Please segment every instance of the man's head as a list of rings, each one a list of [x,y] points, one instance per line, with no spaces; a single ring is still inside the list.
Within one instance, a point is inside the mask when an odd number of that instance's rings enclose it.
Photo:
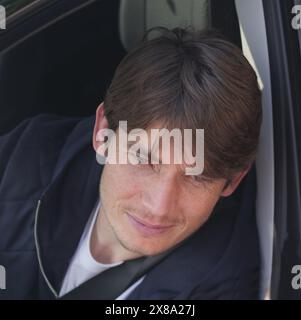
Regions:
[[[138,47],[124,58],[118,67],[107,93],[103,104],[97,109],[93,140],[95,150],[99,149],[100,142],[96,140],[98,131],[107,127],[117,132],[119,121],[127,120],[128,130],[139,128],[149,131],[154,128],[204,129],[204,171],[201,176],[185,175],[185,169],[182,165],[170,164],[141,164],[137,165],[125,164],[105,164],[100,184],[101,212],[112,234],[124,249],[137,255],[154,255],[166,250],[182,241],[198,229],[209,217],[220,196],[228,196],[235,190],[255,159],[261,122],[261,97],[255,73],[239,49],[222,38],[207,32],[196,32],[180,29],[168,30],[162,29],[162,35],[152,40],[142,42]]]

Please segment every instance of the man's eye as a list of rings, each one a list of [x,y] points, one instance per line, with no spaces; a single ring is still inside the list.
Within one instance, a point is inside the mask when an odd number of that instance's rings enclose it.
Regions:
[[[130,163],[135,164],[148,164],[148,159],[142,154],[138,151],[136,153],[132,152],[128,153],[128,156]]]
[[[139,164],[147,164],[147,160],[143,157],[139,156],[136,156],[138,163]]]
[[[146,158],[148,157],[142,154],[138,151],[136,153],[136,158],[139,164],[148,164],[148,160],[150,159]]]

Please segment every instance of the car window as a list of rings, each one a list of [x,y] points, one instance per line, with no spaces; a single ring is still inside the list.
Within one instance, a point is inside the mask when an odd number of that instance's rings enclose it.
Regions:
[[[6,10],[6,15],[9,16],[21,9],[34,2],[38,0],[0,0],[0,5],[4,6]]]

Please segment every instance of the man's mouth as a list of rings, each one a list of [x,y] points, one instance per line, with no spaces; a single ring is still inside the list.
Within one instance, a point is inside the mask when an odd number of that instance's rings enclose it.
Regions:
[[[149,236],[162,234],[172,228],[175,225],[155,225],[145,221],[127,212],[126,213],[127,217],[130,222],[135,228],[137,230],[144,235]]]

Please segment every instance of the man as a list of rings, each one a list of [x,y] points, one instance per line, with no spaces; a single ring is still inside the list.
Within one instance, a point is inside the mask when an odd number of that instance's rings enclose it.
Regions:
[[[111,276],[108,271],[117,270],[110,283],[115,287],[114,279],[128,280],[125,265],[162,257],[145,272],[111,295],[101,295],[117,299],[205,299],[258,298],[259,266],[259,252],[254,207],[254,171],[250,169],[255,159],[261,122],[261,101],[255,73],[240,50],[225,40],[209,32],[195,32],[181,29],[161,30],[163,34],[151,40],[144,41],[123,59],[117,69],[104,101],[98,108],[95,117],[84,119],[44,115],[25,121],[0,140],[1,179],[0,184],[0,262],[7,270],[7,289],[0,292],[2,298],[29,298],[50,299],[67,296],[79,287],[103,274],[103,280]],[[107,163],[103,166],[97,162],[97,156],[106,156],[102,148],[104,141],[99,134],[110,128],[115,133],[120,133],[119,122],[127,120],[128,131],[139,128],[150,134],[152,129],[204,129],[204,171],[197,175],[186,175],[187,163],[177,164],[147,163],[137,164]],[[86,298],[81,292],[78,297]]]

